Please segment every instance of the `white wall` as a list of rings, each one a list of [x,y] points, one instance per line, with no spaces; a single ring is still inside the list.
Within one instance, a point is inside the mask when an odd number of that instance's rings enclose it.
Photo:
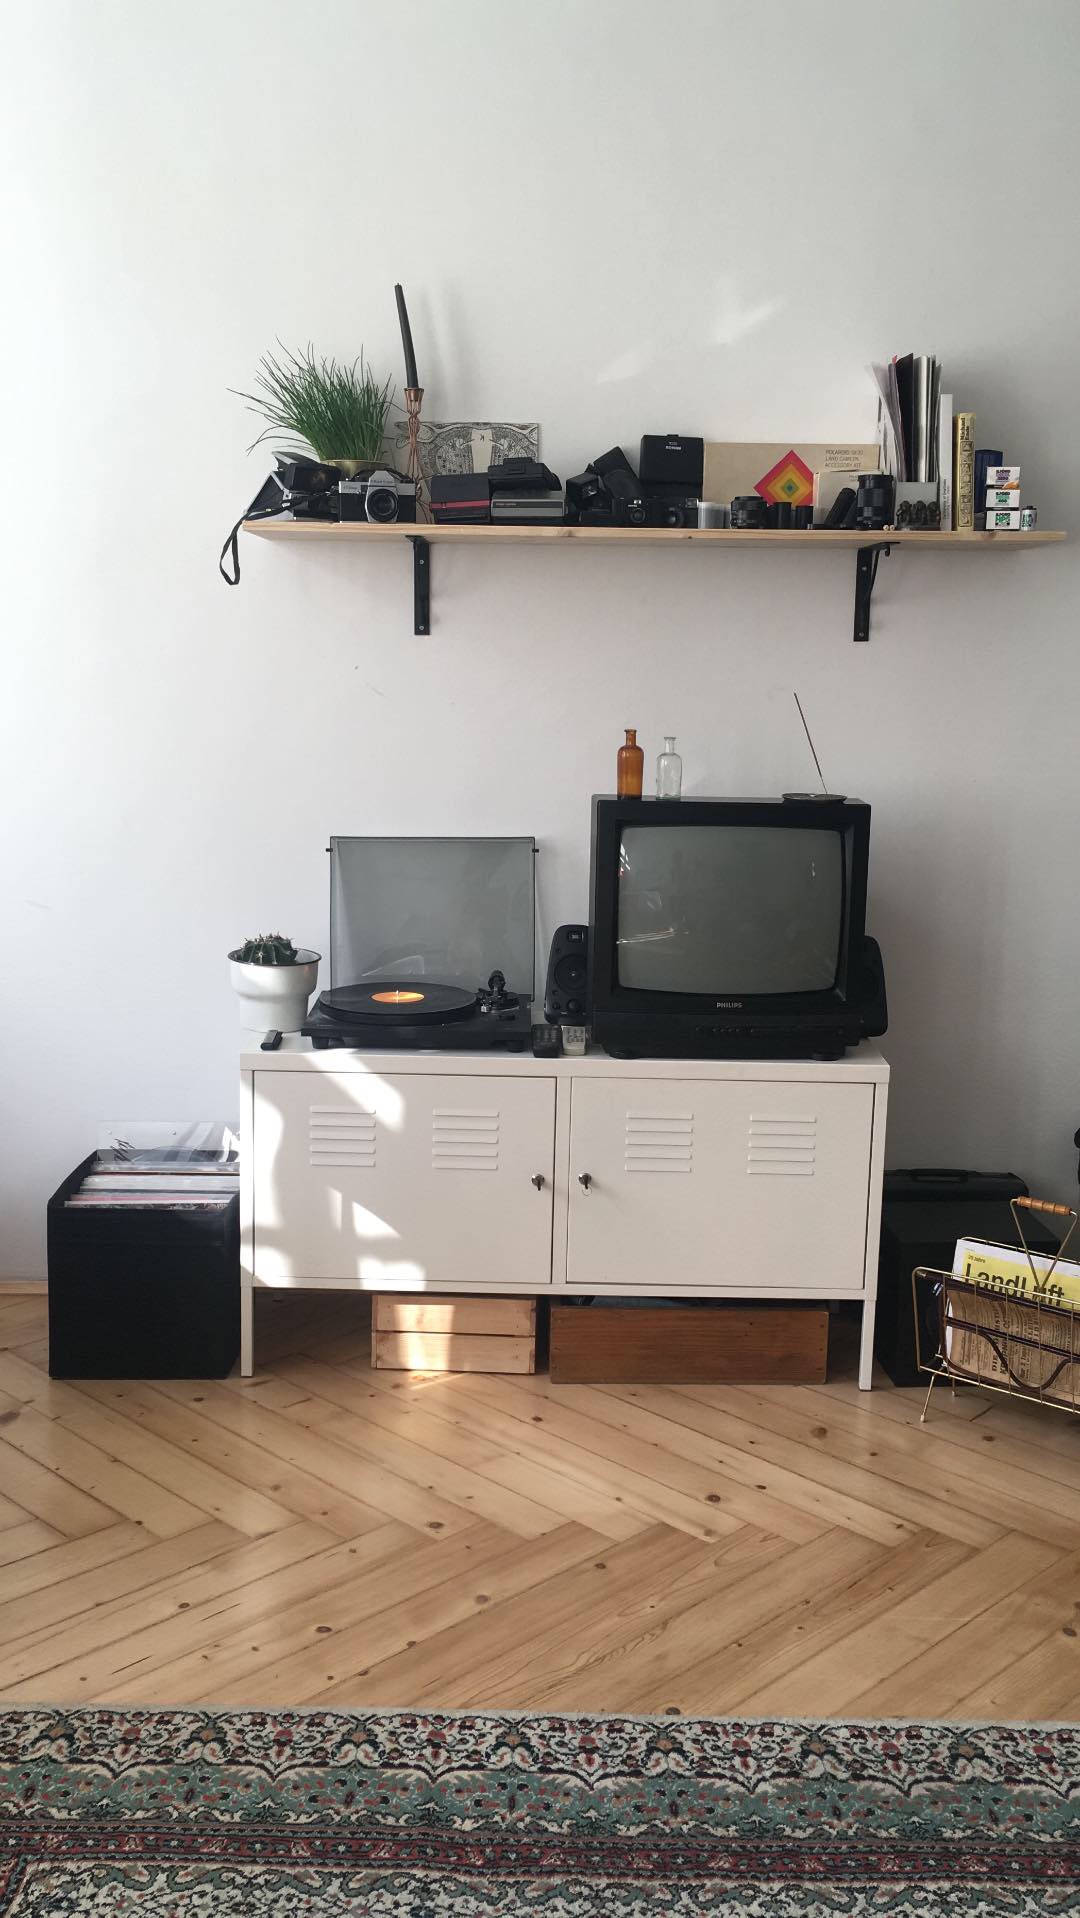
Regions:
[[[1071,1],[788,5],[685,0],[410,1],[187,0],[4,0],[0,192],[15,259],[0,309],[4,393],[3,678],[4,1217],[2,1271],[42,1271],[44,1200],[107,1119],[233,1112],[236,1021],[223,954],[267,922],[325,948],[329,832],[534,831],[542,842],[546,925],[585,912],[588,794],[609,787],[622,726],[636,723],[651,758],[665,729],[677,731],[691,791],[769,793],[811,779],[790,696],[799,687],[830,782],[874,804],[871,923],[887,954],[895,1077],[890,1159],[1017,1167],[1041,1190],[1069,1198],[1079,1109],[1076,885],[1077,548],[971,560],[897,555],[882,563],[871,646],[852,647],[852,557],[435,551],[433,637],[414,639],[407,555],[246,544],[239,592],[217,578],[217,548],[269,464],[237,398],[274,336],[401,371],[391,286],[406,284],[429,416],[539,418],[545,455],[563,476],[612,442],[671,428],[725,438],[871,437],[874,410],[865,365],[896,350],[935,350],[987,441],[1022,461],[1044,525],[1072,525],[1077,462],[1075,144],[1080,14]]]

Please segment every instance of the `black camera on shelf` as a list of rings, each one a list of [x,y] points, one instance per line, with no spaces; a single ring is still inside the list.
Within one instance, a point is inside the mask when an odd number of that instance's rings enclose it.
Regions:
[[[606,496],[610,503],[610,517],[614,525],[640,527],[648,524],[648,503],[641,491],[640,484],[632,472],[616,468],[603,476],[602,485]]]
[[[644,526],[648,524],[647,504],[636,475],[621,448],[615,447],[589,464],[584,472],[567,480],[565,489],[567,518],[574,523],[599,526]]]
[[[338,486],[339,516],[343,522],[363,521],[375,524],[387,524],[397,521],[412,523],[416,521],[416,482],[387,466],[375,464],[369,470],[351,478],[342,478]]]
[[[634,470],[621,447],[614,447],[588,463],[585,471],[566,481],[566,517],[577,526],[648,526],[645,499]]]
[[[275,457],[275,471],[266,487],[272,492],[276,486],[281,496],[272,502],[271,510],[291,513],[295,518],[333,520],[340,518],[338,486],[343,476],[340,468],[333,464],[299,456],[277,453]]]
[[[698,504],[703,488],[704,442],[700,437],[670,433],[641,436],[639,471],[642,489],[648,504],[647,525],[676,528],[696,527],[698,523]]]
[[[583,473],[566,480],[567,518],[579,524],[642,527],[696,527],[702,479],[703,442],[671,435],[643,437],[640,478],[622,448],[616,446],[590,463]]]
[[[689,497],[682,489],[657,486],[646,490],[647,519],[645,523],[654,527],[696,527],[698,523],[698,496]]]

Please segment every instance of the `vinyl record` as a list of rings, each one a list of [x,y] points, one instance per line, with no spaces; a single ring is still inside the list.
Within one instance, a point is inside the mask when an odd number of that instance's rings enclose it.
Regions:
[[[417,980],[371,981],[349,987],[333,989],[322,994],[315,1009],[345,1024],[413,1025],[430,1023],[439,1024],[469,1018],[477,1008],[477,993],[417,978]]]

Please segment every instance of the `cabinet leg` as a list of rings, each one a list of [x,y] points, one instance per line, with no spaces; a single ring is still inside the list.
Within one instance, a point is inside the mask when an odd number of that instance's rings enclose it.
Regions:
[[[241,1292],[241,1325],[240,1364],[242,1376],[249,1377],[253,1374],[254,1366],[253,1343],[253,1286],[248,1282],[242,1281]]]
[[[861,1390],[871,1390],[874,1349],[874,1340],[876,1309],[876,1298],[867,1300],[863,1303],[859,1366],[859,1386]]]

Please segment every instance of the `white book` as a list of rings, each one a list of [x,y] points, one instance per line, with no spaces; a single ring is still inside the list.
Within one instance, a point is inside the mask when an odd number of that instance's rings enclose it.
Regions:
[[[953,394],[941,393],[939,402],[938,423],[938,481],[941,531],[950,532],[954,529],[953,506]]]

